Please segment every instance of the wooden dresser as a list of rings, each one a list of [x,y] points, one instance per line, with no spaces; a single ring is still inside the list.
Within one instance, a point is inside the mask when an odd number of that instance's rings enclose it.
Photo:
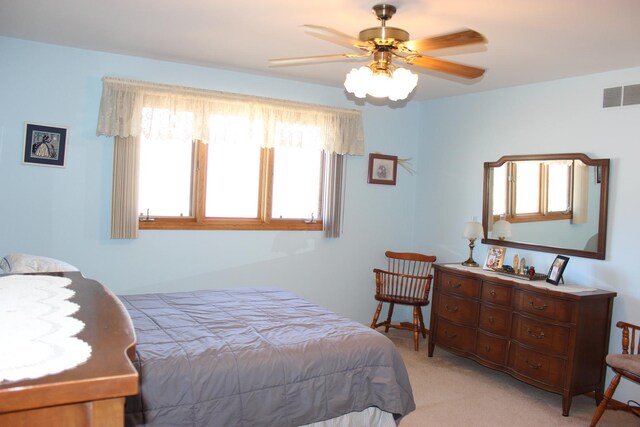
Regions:
[[[124,397],[138,392],[138,374],[131,362],[135,349],[135,333],[127,312],[116,296],[98,282],[84,278],[79,272],[48,274],[57,276],[68,277],[73,281],[68,287],[76,292],[70,300],[81,307],[73,316],[85,323],[85,328],[76,336],[91,345],[92,353],[88,361],[74,368],[58,373],[30,380],[0,382],[0,426],[122,426],[124,422]]]
[[[485,366],[503,371],[524,382],[562,395],[562,415],[568,416],[573,395],[594,391],[599,402],[603,394],[605,371],[604,360],[608,350],[613,300],[617,293],[596,290],[576,293],[566,293],[530,285],[527,281],[500,276],[477,268],[459,268],[436,264],[433,292],[428,354],[430,358],[436,346],[456,354],[472,359]]]

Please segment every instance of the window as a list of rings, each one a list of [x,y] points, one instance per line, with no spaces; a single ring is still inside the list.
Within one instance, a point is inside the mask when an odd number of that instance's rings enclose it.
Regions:
[[[319,145],[317,128],[310,126],[280,124],[279,129],[283,132],[302,132],[301,138],[309,140],[303,147],[284,146],[273,148],[261,148],[260,123],[253,131],[245,132],[252,124],[241,118],[212,117],[213,126],[220,135],[208,144],[190,139],[192,124],[188,114],[175,120],[172,135],[168,136],[152,130],[140,137],[139,208],[142,229],[275,229],[322,230],[322,184],[324,157]],[[145,117],[166,112],[146,108],[143,113]],[[238,140],[236,131],[238,127],[243,137]]]
[[[516,161],[514,162],[507,162],[498,168],[494,168],[493,181],[493,215],[496,222],[503,214],[509,222],[527,222],[566,219],[572,219],[572,182],[573,166],[571,161]]]
[[[113,184],[111,214],[111,237],[115,239],[138,238],[138,228],[312,229],[324,229],[325,237],[339,237],[341,230],[341,215],[345,155],[364,155],[364,136],[361,111],[210,90],[104,77],[96,134],[114,137]]]

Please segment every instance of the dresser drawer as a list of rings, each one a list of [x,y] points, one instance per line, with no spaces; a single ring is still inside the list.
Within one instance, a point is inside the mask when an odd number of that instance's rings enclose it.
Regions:
[[[438,315],[441,317],[456,323],[470,326],[475,324],[476,320],[478,303],[474,300],[443,294],[441,294],[438,303]]]
[[[516,343],[512,343],[509,353],[509,366],[518,374],[552,387],[562,387],[563,383],[564,365],[563,359],[550,356],[528,349],[522,347]]]
[[[509,310],[487,305],[480,303],[480,311],[478,324],[481,329],[498,335],[507,336],[509,332],[510,309]]]
[[[570,322],[573,317],[573,312],[576,308],[575,304],[570,301],[562,300],[549,296],[540,295],[535,293],[518,290],[516,293],[516,309],[537,316],[562,322]]]
[[[522,343],[534,347],[538,349],[563,355],[567,354],[570,335],[570,327],[556,325],[534,320],[514,313],[512,328],[512,337]]]
[[[462,326],[455,325],[443,319],[440,319],[437,330],[436,340],[439,345],[448,347],[469,353],[473,352],[475,345],[475,330],[471,328]]]
[[[484,301],[489,302],[500,305],[507,306],[511,306],[512,287],[500,285],[485,281],[482,285],[481,298]]]
[[[507,340],[496,337],[490,336],[481,332],[478,332],[476,346],[476,352],[477,356],[485,360],[501,365],[505,365],[507,346]]]
[[[443,272],[440,276],[440,291],[442,292],[464,296],[476,298],[479,296],[480,285],[480,281],[476,279]]]

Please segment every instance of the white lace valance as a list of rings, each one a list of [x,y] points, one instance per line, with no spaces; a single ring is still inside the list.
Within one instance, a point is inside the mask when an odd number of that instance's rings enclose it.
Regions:
[[[140,135],[142,131],[143,115],[148,122],[150,109],[165,110],[170,114],[153,114],[153,120],[168,115],[163,129],[170,129],[172,124],[182,120],[181,114],[189,112],[193,138],[205,141],[229,135],[211,128],[216,126],[214,117],[238,117],[249,121],[252,128],[258,125],[262,147],[286,146],[301,146],[303,132],[291,131],[292,125],[298,127],[311,126],[319,128],[321,149],[330,153],[364,155],[364,136],[361,113],[356,110],[341,109],[323,106],[207,90],[118,79],[105,77],[98,121],[97,135],[128,137]]]

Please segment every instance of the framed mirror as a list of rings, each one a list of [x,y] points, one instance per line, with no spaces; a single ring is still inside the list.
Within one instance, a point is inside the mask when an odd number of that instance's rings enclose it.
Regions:
[[[581,153],[556,154],[505,156],[494,162],[484,162],[483,205],[483,222],[484,234],[483,243],[488,244],[605,260],[608,195],[609,159],[592,159]]]

